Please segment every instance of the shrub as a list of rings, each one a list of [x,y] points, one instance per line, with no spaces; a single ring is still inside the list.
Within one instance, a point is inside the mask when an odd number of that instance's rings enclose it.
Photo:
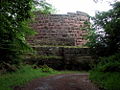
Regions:
[[[99,62],[100,61],[95,68],[90,71],[90,79],[94,82],[98,84],[98,85],[106,90],[120,90],[120,77],[119,79],[120,75],[120,53],[107,57],[104,57],[100,58]]]
[[[99,63],[97,64],[93,70],[103,72],[120,72],[120,53],[107,57],[102,57],[99,59]]]
[[[113,63],[117,61],[120,62],[120,53],[115,53],[117,54],[107,57],[102,57],[100,58],[100,62],[101,64],[105,64],[110,62],[114,62]]]
[[[101,88],[103,88],[100,90],[120,90],[120,80],[119,76],[120,78],[120,73],[118,72],[110,73],[112,72],[105,72],[107,73],[96,71],[91,71],[90,74],[90,78],[89,76],[90,80],[91,80],[95,83]]]
[[[103,72],[120,72],[120,62],[113,62],[115,63],[110,62],[104,65],[99,65],[97,69],[98,71]]]
[[[54,70],[46,65],[42,65],[44,66],[41,66],[41,71],[44,72],[50,72],[48,73],[54,72]]]

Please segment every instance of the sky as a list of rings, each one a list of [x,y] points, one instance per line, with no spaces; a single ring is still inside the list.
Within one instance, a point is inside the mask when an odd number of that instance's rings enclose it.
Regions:
[[[94,16],[95,14],[95,12],[100,11],[106,11],[112,8],[109,4],[109,2],[112,2],[113,4],[113,0],[106,0],[108,1],[105,0],[102,2],[95,3],[93,0],[45,0],[49,3],[52,4],[55,9],[56,9],[56,13],[59,14],[66,14],[68,12],[72,12],[81,11],[87,13],[91,16]],[[119,1],[120,1],[120,0],[116,0]]]

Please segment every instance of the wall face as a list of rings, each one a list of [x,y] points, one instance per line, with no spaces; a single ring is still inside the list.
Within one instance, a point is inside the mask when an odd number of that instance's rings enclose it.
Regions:
[[[37,66],[42,65],[47,65],[52,68],[54,69],[63,70],[67,69],[70,70],[88,70],[92,67],[89,66],[92,65],[93,61],[94,61],[90,54],[90,49],[88,48],[74,48],[60,47],[56,47],[52,46],[54,47],[50,46],[52,47],[35,47],[33,48],[37,51],[37,55],[36,57],[32,57],[26,60],[26,62],[37,65]],[[46,58],[45,59],[46,55],[48,57],[52,57],[50,58]],[[55,58],[55,56],[60,57],[62,58]],[[40,57],[43,56],[44,58],[42,58]]]
[[[84,24],[85,21],[89,21],[89,17],[88,19],[87,14],[81,12],[78,12],[74,13],[69,13],[65,15],[58,14],[46,15],[41,14],[37,13],[36,14],[37,18],[36,16],[35,22],[30,25],[39,33],[33,37],[29,37],[29,40],[28,40],[31,44],[36,45],[68,45],[73,46],[82,45],[86,43],[86,40],[83,39],[83,35],[85,34],[85,31],[81,30],[85,25]]]

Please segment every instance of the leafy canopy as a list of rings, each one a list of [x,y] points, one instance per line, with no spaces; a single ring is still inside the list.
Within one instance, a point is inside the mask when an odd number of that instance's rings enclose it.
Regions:
[[[94,24],[92,28],[88,29],[90,32],[89,31],[87,39],[88,37],[89,41],[87,44],[87,45],[92,48],[95,54],[99,56],[108,56],[113,54],[118,53],[120,52],[120,2],[117,2],[111,6],[113,6],[113,9],[108,10],[110,11],[104,12],[98,12],[94,18],[93,16],[93,20]]]
[[[29,35],[34,34],[34,32],[29,26],[29,22],[31,18],[33,7],[34,6],[38,3],[42,6],[41,7],[45,8],[44,11],[45,11],[49,8],[48,4],[39,2],[39,0],[1,0],[0,7],[0,22],[1,20],[0,27],[0,69],[3,69],[11,65],[17,65],[19,64],[21,60],[20,61],[21,56],[30,51],[32,51],[32,49],[28,44],[25,39],[25,37]],[[43,1],[45,0],[41,0]]]

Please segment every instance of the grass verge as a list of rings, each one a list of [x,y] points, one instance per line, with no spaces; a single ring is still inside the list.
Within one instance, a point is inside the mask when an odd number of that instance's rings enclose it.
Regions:
[[[105,72],[91,71],[90,74],[90,79],[95,83],[98,85],[99,85],[100,88],[102,88],[102,90],[120,90],[120,72]]]
[[[2,75],[0,75],[0,90],[12,90],[12,87],[20,85],[24,85],[25,84],[31,80],[35,79],[35,78],[47,76],[52,75],[58,74],[69,73],[81,73],[77,71],[73,72],[75,71],[56,71],[52,69],[49,69],[49,72],[42,72],[47,70],[39,69],[34,69],[30,66],[23,66],[22,68],[17,71],[13,73],[9,73]]]

